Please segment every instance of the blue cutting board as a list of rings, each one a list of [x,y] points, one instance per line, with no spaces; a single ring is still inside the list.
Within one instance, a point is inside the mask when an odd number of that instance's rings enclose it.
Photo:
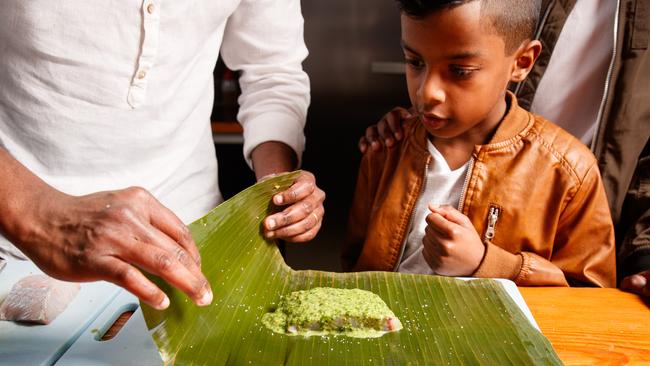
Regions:
[[[105,282],[81,283],[81,289],[75,298],[64,311],[54,321],[47,325],[31,325],[4,321],[0,321],[0,365],[50,365],[55,363],[68,349],[86,329],[116,297],[122,290],[115,285]],[[6,267],[0,273],[0,301],[2,301],[15,283],[22,278],[29,275],[43,273],[31,261],[8,261]]]
[[[133,295],[126,291],[122,291],[90,325],[58,361],[56,366],[93,366],[118,365],[161,366],[163,362],[148,330],[137,298]],[[119,316],[126,311],[135,311],[113,339],[104,341],[100,340],[103,335]]]

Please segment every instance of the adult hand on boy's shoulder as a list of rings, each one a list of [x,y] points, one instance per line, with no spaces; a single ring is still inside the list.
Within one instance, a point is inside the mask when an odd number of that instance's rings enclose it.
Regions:
[[[481,262],[485,252],[485,247],[475,229],[467,216],[450,206],[438,206],[430,205],[431,214],[426,217],[427,225],[423,242],[423,255],[428,264],[436,274],[448,276],[468,276],[475,272]]]
[[[650,297],[650,268],[648,270],[626,277],[622,281],[620,287],[622,290],[634,293],[646,297]]]
[[[400,141],[403,137],[402,125],[404,121],[414,117],[415,115],[412,111],[402,107],[396,107],[381,118],[377,124],[369,126],[366,130],[365,135],[360,138],[358,146],[361,153],[365,153],[370,148],[374,151],[378,151],[385,146],[390,148],[395,145],[395,141]]]
[[[307,171],[302,171],[291,187],[285,191],[277,194],[273,198],[273,203],[278,206],[286,206],[285,210],[269,216],[264,221],[264,235],[268,238],[275,238],[284,240],[295,243],[308,241],[314,238],[320,229],[324,215],[324,207],[325,193],[316,184],[315,176],[311,173]]]

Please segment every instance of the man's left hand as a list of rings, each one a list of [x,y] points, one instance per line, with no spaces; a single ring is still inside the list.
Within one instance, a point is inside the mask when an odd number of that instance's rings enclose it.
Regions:
[[[324,210],[323,203],[325,199],[325,195],[324,191],[317,187],[315,178],[313,174],[303,170],[292,186],[286,191],[276,194],[273,198],[273,203],[278,206],[287,206],[284,210],[278,213],[268,216],[264,221],[264,233],[265,237],[275,239],[281,239],[293,243],[310,241],[315,237],[321,226],[324,214]]]

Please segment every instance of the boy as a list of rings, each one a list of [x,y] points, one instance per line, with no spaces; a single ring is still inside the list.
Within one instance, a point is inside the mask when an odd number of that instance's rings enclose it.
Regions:
[[[532,40],[540,5],[538,1],[500,0],[442,0],[434,1],[400,0],[403,44],[408,89],[415,117],[404,125],[404,138],[393,149],[369,150],[362,161],[342,259],[346,270],[396,270],[401,272],[462,276],[508,278],[523,286],[540,285],[548,286],[586,285],[606,287],[615,285],[615,265],[613,228],[605,195],[595,159],[588,149],[569,134],[551,123],[520,108],[515,96],[505,91],[509,82],[520,82],[527,76],[541,50],[540,42]]]

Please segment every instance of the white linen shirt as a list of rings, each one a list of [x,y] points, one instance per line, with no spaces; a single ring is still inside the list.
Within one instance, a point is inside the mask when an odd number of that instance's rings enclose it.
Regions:
[[[191,1],[145,0],[94,1],[80,0],[2,0],[0,4],[0,145],[31,171],[56,189],[72,195],[82,195],[98,191],[120,189],[136,185],[146,188],[185,222],[190,222],[205,214],[221,200],[217,182],[217,164],[209,121],[214,95],[212,73],[220,51],[226,66],[242,72],[239,120],[244,128],[244,153],[249,165],[252,148],[265,141],[278,141],[288,144],[300,157],[304,147],[303,131],[309,99],[309,79],[300,66],[307,54],[303,38],[303,22],[299,0],[199,0]]]

